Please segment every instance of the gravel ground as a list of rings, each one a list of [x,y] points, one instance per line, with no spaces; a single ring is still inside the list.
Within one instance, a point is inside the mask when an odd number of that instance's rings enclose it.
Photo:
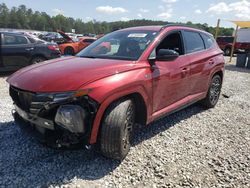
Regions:
[[[49,149],[37,143],[34,139],[23,134],[15,124],[11,115],[12,103],[8,93],[8,86],[5,81],[6,77],[2,76],[0,82],[0,187],[241,187],[250,187],[250,71],[236,68],[232,65],[227,65],[226,69],[222,95],[217,105],[214,109],[205,110],[197,104],[157,121],[139,132],[135,139],[135,143],[125,160],[121,163],[104,158],[92,151],[80,150],[66,151]]]

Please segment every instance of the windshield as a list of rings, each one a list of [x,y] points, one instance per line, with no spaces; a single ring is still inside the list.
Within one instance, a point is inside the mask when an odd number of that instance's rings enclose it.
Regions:
[[[113,59],[126,60],[137,60],[145,50],[150,43],[156,36],[159,33],[155,31],[141,30],[131,30],[127,31],[120,31],[114,32],[103,37],[96,41],[86,48],[77,54],[78,57],[93,58]]]

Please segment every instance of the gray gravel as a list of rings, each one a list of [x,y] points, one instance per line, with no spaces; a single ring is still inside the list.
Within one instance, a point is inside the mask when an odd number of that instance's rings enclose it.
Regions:
[[[0,187],[146,187],[250,187],[250,71],[236,68],[232,65],[227,65],[222,95],[218,104],[214,109],[205,110],[197,104],[171,115],[152,124],[139,132],[135,139],[135,143],[126,159],[121,163],[107,159],[91,151],[81,150],[66,151],[50,149],[41,145],[34,139],[23,134],[14,123],[11,115],[12,103],[8,93],[8,86],[3,75],[0,80]]]

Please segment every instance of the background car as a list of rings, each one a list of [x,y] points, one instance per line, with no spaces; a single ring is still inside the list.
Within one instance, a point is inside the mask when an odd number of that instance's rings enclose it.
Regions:
[[[61,53],[65,55],[74,55],[89,45],[97,39],[93,37],[81,37],[77,39],[78,38],[73,39],[65,33],[61,31],[58,31],[59,34],[64,38],[64,42],[59,44],[58,43]]]
[[[48,33],[44,33],[40,35],[39,34],[39,38],[45,41],[50,42],[54,42],[58,44],[63,43],[65,42],[63,36],[62,37],[59,33],[55,32],[46,32]]]
[[[216,40],[219,46],[224,52],[224,53],[226,56],[230,56],[232,49],[234,38],[233,36],[221,36],[217,37],[217,40]],[[234,46],[234,53],[243,52],[247,50],[250,50],[250,42],[244,42],[236,41],[235,45]]]
[[[0,71],[13,71],[25,66],[32,64],[38,63],[46,60],[55,58],[60,57],[61,53],[60,52],[57,44],[51,43],[46,42],[34,37],[30,35],[18,33],[6,32],[1,32],[0,35],[1,42],[0,51]]]

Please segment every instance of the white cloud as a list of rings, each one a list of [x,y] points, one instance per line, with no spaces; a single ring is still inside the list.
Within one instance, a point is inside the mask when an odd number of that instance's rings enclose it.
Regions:
[[[57,9],[52,9],[52,13],[55,15],[64,15],[65,12],[62,10],[55,8]]]
[[[150,11],[147,9],[140,8],[139,11],[143,13],[148,13]]]
[[[181,16],[180,19],[181,20],[186,20],[186,17],[185,16]]]
[[[163,19],[166,20],[172,17],[173,16],[169,13],[165,12],[166,13],[162,13],[157,15],[158,17]]]
[[[167,3],[174,3],[178,1],[179,0],[162,0],[162,2]]]
[[[140,18],[144,17],[141,15],[143,14],[138,13],[137,16]]]
[[[217,14],[226,13],[224,12],[229,12],[230,10],[229,6],[224,2],[221,2],[215,5],[214,4],[210,5],[210,8],[206,11],[208,12],[212,12]]]
[[[197,14],[202,14],[202,11],[200,9],[196,9],[195,12]]]
[[[108,14],[112,15],[110,14],[116,14],[128,12],[127,10],[121,7],[117,7],[105,6],[98,6],[100,7],[96,7],[96,11],[100,13]]]
[[[250,2],[246,0],[241,0],[233,3],[229,3],[221,2],[217,4],[211,4],[209,8],[206,12],[208,13],[221,14],[229,13],[229,12],[236,16],[237,18],[246,19],[250,19]]]
[[[164,20],[167,20],[173,16],[172,13],[173,12],[172,3],[179,1],[177,0],[162,0],[162,2],[166,3],[163,5],[159,5],[158,8],[162,11],[156,16]]]
[[[163,11],[165,8],[164,6],[160,5],[159,4],[158,8]]]
[[[129,21],[130,19],[126,17],[121,17],[121,21]]]

